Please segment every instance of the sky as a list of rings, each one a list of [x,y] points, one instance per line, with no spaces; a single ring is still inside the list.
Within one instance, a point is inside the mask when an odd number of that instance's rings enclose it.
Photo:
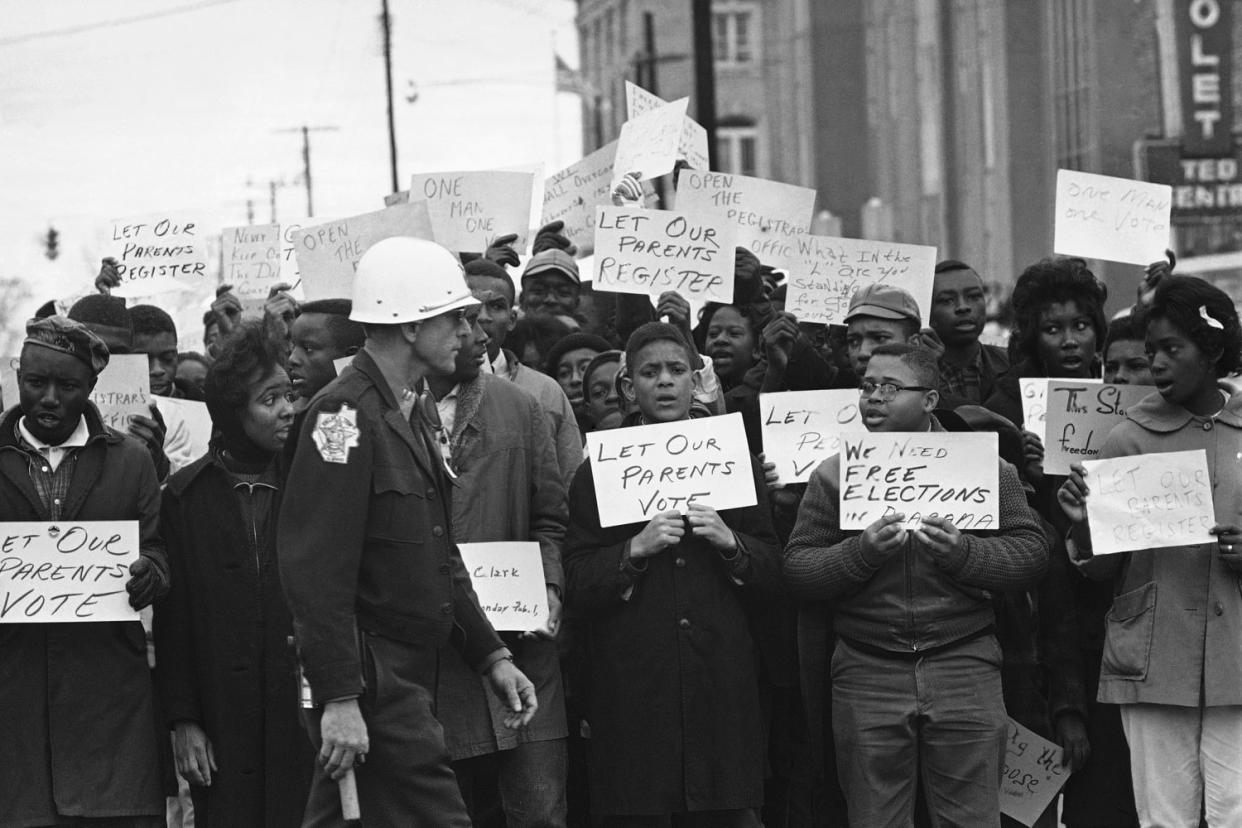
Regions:
[[[306,217],[300,126],[332,127],[311,133],[311,161],[315,214],[340,217],[381,209],[390,181],[379,0],[0,0],[0,246],[0,279],[19,277],[31,283],[31,295],[16,312],[18,320],[46,299],[90,291],[108,220],[165,210],[197,210],[212,228],[246,224],[249,198],[258,224],[270,221],[269,181],[277,180],[276,219]],[[578,57],[572,0],[388,0],[393,23],[393,75],[399,180],[404,189],[415,171],[484,169],[542,163],[550,174],[581,157],[580,108],[576,96],[554,92],[554,49],[572,66]],[[44,257],[42,238],[50,225],[60,230],[62,255],[53,263]]]

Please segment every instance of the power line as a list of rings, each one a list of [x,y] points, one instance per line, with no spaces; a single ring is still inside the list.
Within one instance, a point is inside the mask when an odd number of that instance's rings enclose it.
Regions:
[[[31,41],[84,33],[104,28],[108,28],[188,13],[215,6],[236,2],[238,0],[200,0],[200,2],[174,8],[93,23],[29,33],[6,38],[0,38],[0,46],[9,46]]]

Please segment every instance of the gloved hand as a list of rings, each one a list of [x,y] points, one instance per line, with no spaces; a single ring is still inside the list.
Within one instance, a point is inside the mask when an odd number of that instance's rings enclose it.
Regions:
[[[166,595],[169,589],[168,576],[145,555],[139,557],[129,568],[131,576],[126,585],[130,604],[136,611],[144,608]]]
[[[564,228],[564,223],[561,219],[546,224],[537,231],[532,247],[532,252],[537,253],[551,249],[562,249],[571,256],[577,254],[577,247],[561,232]]]
[[[120,286],[121,280],[118,269],[120,265],[114,257],[104,257],[101,262],[100,272],[95,281],[95,287],[98,292],[105,295],[110,295],[111,289]]]
[[[483,256],[499,265],[516,267],[520,265],[520,258],[513,246],[519,235],[512,233],[497,237],[490,242]]]

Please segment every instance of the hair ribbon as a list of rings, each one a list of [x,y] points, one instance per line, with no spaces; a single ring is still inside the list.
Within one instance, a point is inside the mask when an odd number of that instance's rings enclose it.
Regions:
[[[1224,325],[1219,321],[1211,316],[1208,312],[1205,305],[1201,305],[1199,308],[1199,316],[1210,326],[1219,330],[1224,330]]]

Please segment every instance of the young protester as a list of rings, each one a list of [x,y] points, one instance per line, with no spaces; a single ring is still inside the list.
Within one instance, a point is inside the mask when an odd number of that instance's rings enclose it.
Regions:
[[[6,722],[0,728],[0,814],[7,825],[123,825],[127,828],[155,828],[164,824],[164,803],[152,686],[142,625],[136,620],[119,622],[0,624],[0,706]],[[65,524],[87,521],[135,521],[138,525],[138,560],[115,574],[129,579],[93,586],[92,591],[125,590],[134,609],[146,608],[168,590],[168,569],[158,529],[160,490],[149,454],[136,442],[105,426],[88,396],[110,356],[104,342],[84,326],[58,315],[28,322],[18,370],[19,404],[8,410],[0,423],[0,511],[5,520]]]
[[[882,825],[910,823],[920,777],[936,824],[992,826],[999,823],[999,786],[1007,727],[1001,687],[1001,651],[993,634],[994,616],[988,590],[1026,589],[1037,583],[1047,564],[1048,542],[1028,508],[1014,468],[998,458],[1000,520],[997,532],[963,534],[948,519],[925,517],[917,530],[902,527],[902,513],[881,518],[859,534],[839,528],[839,455],[828,459],[812,474],[783,562],[789,588],[804,599],[830,603],[837,640],[831,661],[832,722],[840,777],[853,823]],[[859,401],[868,431],[943,431],[932,412],[938,401],[938,371],[934,351],[909,345],[886,344],[869,351]],[[822,654],[808,653],[803,670],[822,673]]]
[[[155,396],[180,398],[180,394],[175,384],[177,353],[177,334],[174,321],[167,312],[153,305],[136,305],[128,309],[133,328],[133,354],[147,354],[151,394]],[[136,415],[130,419],[129,433],[150,445],[159,438],[163,454],[168,459],[168,476],[187,466],[194,460],[192,442],[188,424],[175,413],[163,414],[155,403],[150,403],[151,417]]]
[[[110,355],[130,354],[133,346],[133,325],[124,299],[102,294],[92,294],[84,297],[75,302],[68,312],[68,318],[81,323],[99,337],[108,348]]]
[[[172,590],[155,608],[156,676],[163,716],[174,735],[174,756],[179,774],[190,783],[196,826],[300,826],[314,766],[313,752],[299,722],[295,656],[289,640],[293,633],[276,563],[276,522],[282,494],[278,460],[293,424],[293,395],[281,354],[258,322],[246,322],[226,340],[206,381],[206,398],[216,434],[208,454],[171,477],[164,494],[160,520],[172,572]]]
[[[362,325],[349,319],[352,304],[346,299],[327,299],[302,303],[290,327],[291,347],[287,362],[289,377],[300,407],[304,407],[317,393],[337,376],[335,361],[358,354],[365,342],[365,333]]]
[[[521,317],[514,320],[511,324],[507,341],[517,360],[522,364],[537,371],[545,371],[548,354],[556,344],[578,330],[558,317]]]
[[[580,430],[584,432],[589,430],[583,379],[586,368],[597,355],[611,349],[610,343],[598,336],[581,333],[573,333],[560,340],[549,349],[545,361],[545,372],[556,380],[569,400]]]
[[[1237,463],[1242,454],[1242,397],[1222,392],[1218,380],[1242,366],[1242,331],[1232,299],[1218,289],[1196,278],[1174,276],[1160,280],[1144,320],[1146,348],[1157,393],[1128,409],[1126,419],[1109,433],[1100,455],[1103,459],[1164,452],[1204,450],[1218,523],[1211,530],[1217,542],[1093,557],[1086,505],[1098,483],[1077,463],[1057,496],[1070,523],[1069,555],[1086,575],[1113,583],[1114,599],[1107,614],[1098,700],[1119,705],[1127,742],[1138,815],[1141,825],[1198,825],[1202,813],[1211,827],[1242,825],[1242,609],[1242,531],[1238,517],[1242,494]]]
[[[178,354],[174,378],[174,382],[182,397],[188,399],[196,401],[204,401],[204,389],[207,373],[211,362],[199,352],[183,352]]]
[[[890,344],[918,344],[921,325],[920,311],[913,297],[905,290],[876,282],[858,289],[851,298],[845,319],[846,327],[846,343],[852,370],[860,378],[865,375],[870,355],[875,348]]]
[[[1141,320],[1131,314],[1111,320],[1107,330],[1103,352],[1103,374],[1105,383],[1112,384],[1154,386],[1148,357],[1145,350],[1144,332]]]
[[[685,517],[675,512],[661,513],[645,523],[602,528],[590,462],[581,467],[570,490],[570,526],[565,555],[569,603],[590,617],[590,805],[602,828],[618,825],[756,826],[763,799],[763,744],[754,648],[743,603],[746,592],[775,587],[774,556],[777,550],[760,469],[751,462],[758,505],[719,513],[708,505],[694,503]],[[692,402],[691,347],[675,326],[651,322],[637,329],[627,344],[622,390],[637,408],[624,424],[671,422],[690,418]]]
[[[590,431],[600,431],[619,427],[627,412],[620,393],[618,378],[622,353],[618,350],[609,350],[596,355],[587,366],[583,375],[584,394]]]
[[[940,357],[941,393],[964,403],[980,404],[994,393],[996,380],[1009,369],[1009,359],[1004,349],[980,343],[979,338],[987,321],[987,296],[983,280],[973,268],[957,260],[943,260],[935,266],[931,307],[928,322],[932,330],[944,345],[944,352]]]

